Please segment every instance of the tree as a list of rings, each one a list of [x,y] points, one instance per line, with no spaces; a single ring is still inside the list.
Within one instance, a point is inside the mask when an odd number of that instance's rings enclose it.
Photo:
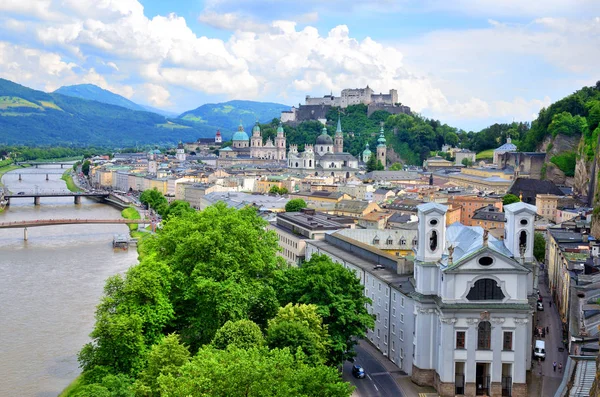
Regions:
[[[281,304],[296,303],[312,304],[316,305],[329,334],[329,352],[328,357],[330,363],[339,364],[347,355],[351,355],[356,338],[364,337],[366,330],[374,326],[374,317],[367,312],[366,305],[371,300],[364,296],[364,290],[359,280],[352,272],[341,265],[333,262],[330,258],[324,255],[312,255],[309,261],[303,263],[302,268],[291,268],[279,273],[275,279],[275,288]]]
[[[140,196],[140,202],[148,206],[164,218],[168,211],[169,205],[167,200],[161,192],[160,192],[156,188],[145,190]]]
[[[504,206],[521,201],[519,197],[513,194],[507,194],[503,196],[503,206]]]
[[[274,185],[270,188],[269,193],[272,194],[279,194],[280,192],[280,188],[276,185]]]
[[[279,194],[284,195],[289,193],[288,189],[285,187],[283,187],[279,189]]]
[[[554,115],[552,121],[548,127],[548,133],[555,137],[559,134],[569,136],[581,135],[588,131],[587,122],[585,118],[578,115],[573,116],[570,112],[565,111]]]
[[[371,172],[377,170],[377,161],[376,154],[373,153],[369,159],[366,164],[367,172]]]
[[[189,202],[184,201],[180,200],[173,200],[168,206],[165,212],[164,217],[168,219],[174,217],[181,217],[183,213],[196,211],[190,206]]]
[[[190,358],[190,354],[186,346],[182,344],[176,334],[170,334],[165,337],[159,342],[152,346],[148,354],[147,365],[139,375],[135,385],[136,390],[138,395],[149,396],[160,396],[160,392],[158,382],[158,377],[172,375],[177,376],[182,366],[189,362]]]
[[[236,321],[227,321],[216,333],[212,341],[212,345],[218,349],[225,349],[229,346],[234,346],[240,349],[248,349],[254,347],[258,347],[262,346],[264,342],[264,338],[258,325],[250,320],[240,320]]]
[[[91,164],[89,160],[85,160],[82,165],[82,171],[84,175],[88,176],[89,174],[90,166]]]
[[[542,233],[536,232],[534,235],[534,256],[538,262],[545,262],[546,250],[546,241],[544,236]]]
[[[321,363],[325,363],[327,351],[328,335],[326,327],[323,326],[321,317],[318,313],[318,307],[314,305],[299,304],[295,305],[291,303],[280,309],[275,319],[269,320],[269,326],[267,332],[267,343],[270,348],[282,348],[289,347],[291,351],[296,351],[299,347],[306,354],[308,359],[314,364]]]
[[[377,165],[376,169],[377,171],[381,171],[385,169],[384,165],[382,164],[381,160],[377,160]]]
[[[390,172],[391,171],[399,171],[403,170],[403,165],[400,163],[396,163],[398,162],[394,163],[389,167]]]
[[[473,165],[473,161],[469,158],[463,158],[461,162],[464,166],[469,167],[471,167]]]
[[[302,209],[307,207],[307,206],[306,202],[302,199],[292,199],[287,202],[285,206],[285,211],[288,212],[298,212]]]
[[[348,397],[354,388],[342,380],[337,369],[321,365],[313,366],[305,362],[305,357],[301,352],[294,354],[287,349],[281,350],[277,349],[271,350],[264,348],[238,349],[232,346],[226,350],[220,350],[209,347],[203,347],[189,364],[182,366],[180,376],[167,375],[159,377],[158,381],[163,395],[174,396],[251,397],[317,396],[328,397]]]

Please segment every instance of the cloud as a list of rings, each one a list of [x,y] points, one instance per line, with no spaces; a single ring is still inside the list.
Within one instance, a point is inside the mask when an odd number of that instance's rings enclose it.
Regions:
[[[168,90],[161,86],[149,83],[147,83],[142,85],[141,89],[139,90],[139,94],[144,95],[149,101],[151,105],[159,107],[167,107],[171,105],[169,100],[170,94]]]

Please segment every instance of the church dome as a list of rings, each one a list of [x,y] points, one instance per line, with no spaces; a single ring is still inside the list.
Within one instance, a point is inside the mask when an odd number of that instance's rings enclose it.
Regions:
[[[370,150],[368,143],[367,142],[365,150],[363,152],[363,156],[369,156],[373,153]]]
[[[246,132],[242,130],[238,130],[234,135],[233,134],[232,141],[248,141],[249,139],[249,137]]]
[[[258,121],[257,121],[252,130],[253,133],[259,133],[261,132],[260,127]]]
[[[317,145],[332,145],[333,143],[333,139],[327,134],[327,130],[326,127],[323,127],[322,134],[317,137],[316,142]]]
[[[284,131],[282,123],[280,121],[280,123],[277,129],[277,134],[284,133]]]

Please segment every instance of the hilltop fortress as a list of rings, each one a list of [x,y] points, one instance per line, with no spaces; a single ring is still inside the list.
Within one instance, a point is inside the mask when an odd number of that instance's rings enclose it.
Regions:
[[[294,107],[289,111],[285,111],[281,113],[281,121],[285,123],[297,124],[303,121],[312,120],[317,120],[322,121],[326,119],[326,115],[331,107],[336,107],[345,108],[351,105],[363,104],[368,106],[368,115],[378,110],[384,110],[390,113],[395,114],[401,113],[410,114],[410,107],[399,104],[397,90],[391,88],[388,94],[376,93],[368,86],[365,88],[347,89],[341,90],[341,96],[337,97],[332,94],[321,97],[311,97],[307,95],[305,100],[305,104]]]

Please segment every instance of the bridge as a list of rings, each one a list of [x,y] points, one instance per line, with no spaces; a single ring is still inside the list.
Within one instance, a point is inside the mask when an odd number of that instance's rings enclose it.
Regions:
[[[6,222],[0,222],[0,229],[24,228],[24,240],[28,240],[28,228],[33,227],[81,224],[150,224],[152,221],[141,219],[79,219],[42,219]]]
[[[10,200],[13,198],[34,198],[34,205],[40,205],[40,198],[45,197],[73,197],[75,204],[81,204],[81,197],[84,197],[100,199],[108,199],[110,195],[109,193],[105,193],[69,192],[63,192],[61,193],[34,193],[12,194],[4,194],[0,199],[3,197],[6,202],[6,206],[10,206]]]
[[[28,165],[33,166],[38,169],[40,165],[60,165],[63,169],[65,165],[67,166],[71,166],[76,162],[79,160],[74,160],[72,161],[57,161],[55,162],[51,161],[47,162],[33,161],[22,161],[16,162],[16,165],[22,166],[24,165]]]

